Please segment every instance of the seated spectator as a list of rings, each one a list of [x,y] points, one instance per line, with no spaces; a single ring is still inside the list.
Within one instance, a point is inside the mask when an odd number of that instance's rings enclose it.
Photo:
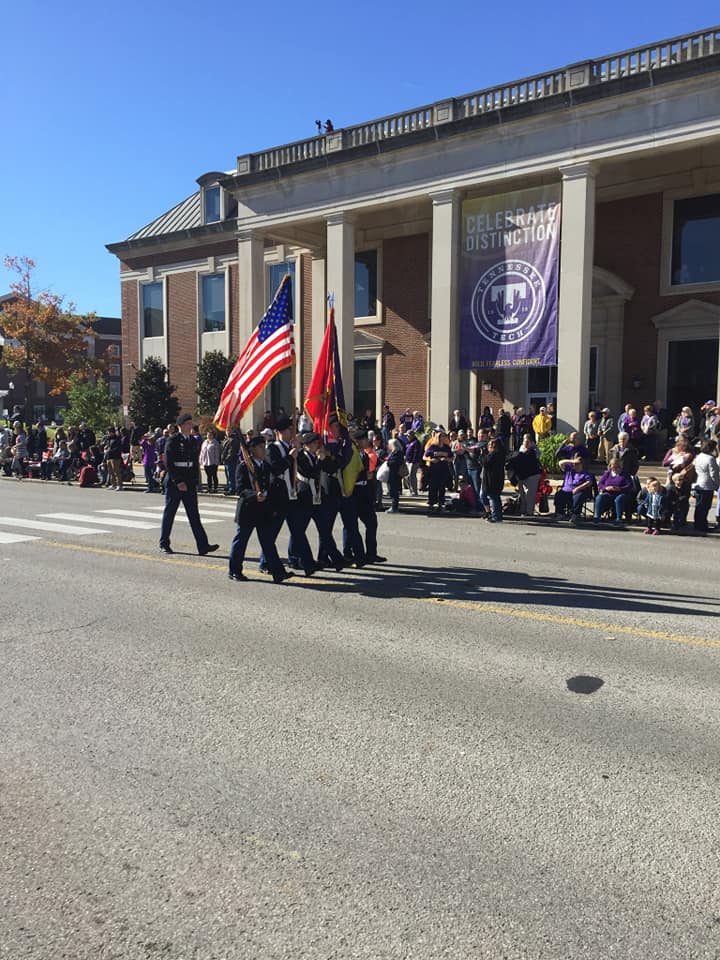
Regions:
[[[579,431],[572,431],[568,437],[568,442],[560,447],[557,451],[556,456],[558,461],[564,459],[572,460],[576,456],[580,456],[587,462],[590,458],[590,453],[588,447],[581,442]]]
[[[667,488],[667,506],[672,522],[672,529],[677,532],[684,529],[687,524],[687,517],[690,505],[691,487],[691,482],[687,475],[678,472],[674,474]]]
[[[562,460],[559,464],[560,469],[565,474],[562,487],[555,495],[555,519],[561,519],[568,515],[572,524],[575,525],[580,521],[583,505],[593,494],[595,479],[593,475],[587,471],[585,462],[582,457],[577,456],[570,460]]]
[[[667,468],[667,483],[668,489],[672,478],[676,474],[680,474],[683,478],[692,474],[694,480],[694,471],[692,465],[694,457],[690,441],[686,436],[678,436],[674,445],[666,454],[661,465]]]
[[[472,485],[466,477],[460,477],[458,481],[458,494],[448,501],[447,510],[467,514],[477,511],[478,507],[476,496]]]
[[[599,491],[595,499],[594,510],[594,522],[599,525],[602,514],[612,505],[615,513],[615,526],[622,526],[624,514],[633,491],[633,478],[628,474],[622,471],[619,460],[611,460],[610,464],[598,482]]]
[[[59,448],[55,453],[53,458],[55,462],[55,466],[58,472],[58,477],[61,482],[65,482],[69,484],[68,473],[72,457],[67,441],[62,441]]]

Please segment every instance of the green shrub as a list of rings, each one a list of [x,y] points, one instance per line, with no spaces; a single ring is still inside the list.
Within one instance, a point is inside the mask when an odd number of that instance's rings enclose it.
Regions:
[[[559,472],[557,457],[557,450],[568,442],[568,437],[562,434],[552,434],[540,440],[538,444],[538,448],[540,452],[540,457],[541,467],[549,473],[555,473]]]

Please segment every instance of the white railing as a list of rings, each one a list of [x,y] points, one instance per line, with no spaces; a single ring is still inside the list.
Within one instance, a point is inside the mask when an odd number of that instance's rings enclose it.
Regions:
[[[458,120],[475,117],[554,96],[571,93],[576,89],[664,69],[720,54],[720,26],[618,53],[593,61],[589,61],[465,95],[455,99],[425,106],[238,158],[238,173],[251,173],[281,168],[343,150],[388,140]]]

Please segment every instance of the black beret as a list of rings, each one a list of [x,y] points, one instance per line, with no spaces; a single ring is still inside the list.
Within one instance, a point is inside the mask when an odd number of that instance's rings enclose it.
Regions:
[[[275,430],[281,431],[290,428],[292,425],[292,421],[287,417],[281,417],[276,421]]]
[[[191,414],[186,413],[179,416],[176,421],[177,426],[181,426],[185,423],[193,419]]]
[[[251,448],[259,444],[265,444],[266,440],[264,436],[260,435],[257,435],[248,440],[247,443],[248,447]]]
[[[316,441],[320,440],[320,434],[316,432],[312,431],[308,431],[301,434],[301,440],[303,444],[309,444]]]

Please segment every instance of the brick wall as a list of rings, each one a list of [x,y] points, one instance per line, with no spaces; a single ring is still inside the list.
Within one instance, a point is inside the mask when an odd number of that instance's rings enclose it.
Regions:
[[[176,394],[183,411],[195,412],[196,407],[198,334],[197,323],[197,288],[195,271],[169,275],[167,279],[167,325],[168,363],[170,379],[177,389]]]
[[[121,307],[122,365],[123,402],[126,406],[129,402],[129,389],[139,363],[138,326],[138,286],[137,281],[128,281],[121,284]]]
[[[408,237],[385,240],[382,247],[382,272],[383,326],[365,328],[369,334],[385,339],[383,366],[384,370],[384,397],[397,417],[407,407],[427,412],[428,349],[422,339],[430,332],[428,275],[429,271],[429,238],[426,233]]]
[[[611,271],[634,287],[636,293],[626,305],[622,367],[622,396],[637,405],[655,400],[654,390],[657,356],[657,332],[650,318],[694,298],[720,305],[720,294],[692,294],[660,296],[661,251],[663,194],[651,194],[597,205],[596,216],[595,264]],[[645,385],[638,390],[632,388],[633,378],[641,379]]]

